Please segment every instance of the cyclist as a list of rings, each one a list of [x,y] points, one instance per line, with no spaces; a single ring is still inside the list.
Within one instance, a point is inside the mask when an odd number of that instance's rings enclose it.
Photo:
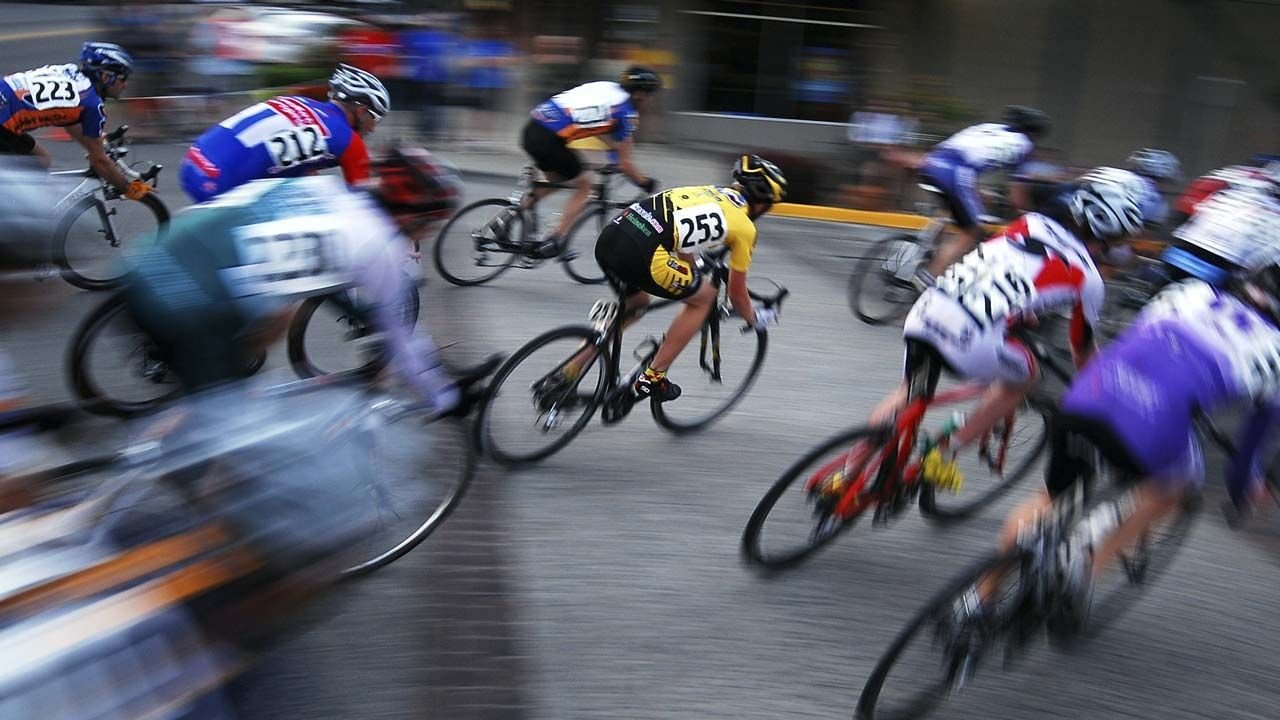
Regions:
[[[126,89],[134,66],[131,56],[118,45],[100,42],[85,42],[82,47],[78,64],[49,65],[5,76],[0,82],[0,154],[30,156],[46,168],[52,166],[53,156],[28,133],[32,130],[51,126],[61,127],[86,150],[91,169],[130,200],[139,200],[153,189],[146,182],[126,176],[106,152],[103,134],[106,122],[105,99],[119,98]]]
[[[1094,260],[1118,240],[1140,233],[1143,220],[1136,176],[1125,180],[1126,170],[1100,169],[1078,179],[1045,206],[1044,213],[1027,213],[949,268],[914,305],[905,322],[903,334],[907,346],[904,377],[910,377],[930,353],[940,355],[947,368],[961,377],[993,383],[980,407],[951,436],[941,436],[922,461],[923,479],[947,489],[957,490],[964,480],[956,461],[957,451],[981,437],[1018,405],[1037,379],[1038,367],[1032,351],[1016,336],[1019,326],[1034,323],[1036,315],[1071,308],[1070,339],[1074,364],[1081,368],[1096,349],[1093,334],[1104,299],[1104,283]],[[883,423],[902,407],[907,397],[906,381],[872,411],[872,423]]]
[[[980,223],[983,207],[977,184],[979,175],[992,169],[1003,168],[1015,170],[1024,163],[1038,142],[1049,132],[1050,120],[1043,111],[1023,106],[1007,106],[1000,123],[984,123],[966,128],[940,143],[925,156],[920,172],[923,180],[941,190],[962,235],[942,242],[927,267],[917,272],[916,283],[923,288],[929,286],[937,275],[983,240],[983,230]],[[1016,207],[1024,210],[1031,202],[1016,185],[1010,192]]]
[[[551,258],[562,251],[563,239],[587,202],[591,188],[590,179],[582,173],[583,164],[578,153],[567,146],[570,141],[597,136],[609,146],[611,156],[625,175],[646,192],[652,192],[657,185],[653,178],[642,175],[631,159],[632,139],[638,124],[638,110],[646,109],[652,97],[661,87],[661,80],[655,72],[640,66],[631,66],[624,71],[617,82],[602,81],[583,84],[554,96],[535,107],[523,130],[521,146],[550,181],[560,183],[574,182],[574,193],[564,206],[559,224],[534,250],[535,257]],[[526,202],[526,209],[554,189],[540,187]]]
[[[369,178],[369,155],[362,136],[371,134],[390,109],[389,93],[377,76],[355,67],[341,63],[329,79],[329,102],[298,96],[279,96],[251,106],[204,132],[186,153],[179,169],[179,180],[186,194],[199,203],[253,180],[277,177],[296,177],[338,166],[349,186]]]
[[[389,151],[370,162],[371,176],[350,191],[335,177],[323,176],[255,181],[175,215],[162,242],[133,256],[126,294],[130,314],[160,349],[161,360],[188,389],[200,390],[243,377],[246,360],[281,332],[296,300],[355,288],[360,294],[359,303],[374,329],[382,332],[391,357],[390,368],[438,413],[461,409],[459,389],[440,366],[430,337],[415,336],[404,321],[403,302],[412,290],[403,268],[406,235],[441,213],[451,212],[456,193],[441,194],[438,166],[424,150],[410,148]]]
[[[652,397],[664,402],[679,398],[681,388],[666,377],[667,370],[700,327],[717,292],[710,282],[704,284],[694,256],[699,251],[726,246],[730,251],[728,291],[733,308],[748,324],[762,330],[777,322],[775,309],[752,306],[746,283],[758,235],[753,222],[786,197],[787,181],[777,166],[757,156],[744,154],[733,167],[733,185],[726,187],[709,185],[673,188],[631,205],[603,229],[596,243],[595,257],[611,283],[625,298],[625,313],[647,305],[651,296],[683,301],[683,308],[673,321],[650,365],[632,382],[633,397]],[[587,348],[537,390],[540,396],[552,394],[574,380],[592,356],[593,350]]]
[[[1207,230],[1224,234],[1243,232],[1255,235],[1251,243],[1261,249],[1248,260],[1248,268],[1219,288],[1194,278],[1170,287],[1155,298],[1128,329],[1080,372],[1063,397],[1061,412],[1052,425],[1051,454],[1045,492],[1011,514],[1002,539],[1006,547],[1013,544],[1020,526],[1031,522],[1050,502],[1088,476],[1095,449],[1129,481],[1140,481],[1135,502],[1093,528],[1070,553],[1066,567],[1067,605],[1055,624],[1060,632],[1074,632],[1086,618],[1092,585],[1118,551],[1136,540],[1149,525],[1174,509],[1186,494],[1203,486],[1205,468],[1194,424],[1195,414],[1253,403],[1225,481],[1234,507],[1247,513],[1264,493],[1263,445],[1280,420],[1280,216],[1264,213],[1237,217],[1230,226]]]

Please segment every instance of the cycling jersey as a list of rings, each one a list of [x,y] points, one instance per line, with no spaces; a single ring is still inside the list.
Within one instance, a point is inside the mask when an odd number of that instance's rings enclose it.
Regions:
[[[1197,409],[1209,413],[1235,402],[1251,400],[1274,404],[1280,387],[1280,329],[1241,300],[1202,281],[1189,280],[1164,290],[1138,316],[1131,327],[1084,367],[1062,399],[1063,411],[1101,420],[1127,445],[1131,455],[1151,477],[1164,484],[1203,483],[1203,462],[1192,419]],[[1258,471],[1258,451],[1264,434],[1256,426],[1271,424],[1277,413],[1259,406],[1228,478],[1235,497]]]
[[[102,135],[106,120],[104,104],[89,78],[83,74],[75,64],[43,66],[35,69],[6,76],[0,82],[0,127],[14,134],[23,134],[38,128],[79,125],[86,137],[96,138]]]
[[[618,284],[664,297],[683,298],[697,289],[698,273],[680,256],[726,246],[730,251],[729,268],[746,273],[750,268],[756,240],[756,228],[747,213],[747,200],[736,189],[716,186],[689,186],[670,189],[629,206],[605,228],[597,245],[596,256],[602,267]]]
[[[638,114],[630,100],[630,96],[618,83],[603,81],[584,84],[558,94],[535,107],[531,112],[532,120],[553,131],[567,142],[593,136],[610,135],[620,142],[629,139],[634,133],[638,124]]]
[[[1251,256],[1280,242],[1280,203],[1268,195],[1245,190],[1227,189],[1216,193],[1200,203],[1192,216],[1172,233],[1179,244],[1166,249],[1160,259],[1189,276],[1219,285],[1234,272],[1247,265]]]
[[[160,342],[177,346],[175,363],[189,362],[190,373],[206,384],[225,380],[234,365],[226,356],[239,350],[237,335],[300,299],[351,289],[357,306],[368,309],[373,326],[385,334],[393,368],[425,400],[431,402],[448,387],[448,380],[434,362],[434,347],[423,337],[416,344],[401,308],[412,289],[403,269],[409,246],[389,217],[364,193],[348,191],[336,177],[319,176],[250,182],[207,203],[188,208],[173,218],[161,244],[142,250],[130,258],[130,304],[142,327]]]
[[[1009,225],[1002,233],[979,245],[937,279],[936,285],[925,292],[911,310],[904,325],[904,338],[923,342],[937,349],[955,372],[966,378],[988,381],[1024,382],[1035,376],[1035,359],[1023,343],[1007,336],[1009,327],[1037,313],[1072,308],[1071,339],[1077,350],[1085,350],[1092,329],[1097,323],[1105,292],[1102,278],[1083,244],[1057,222],[1040,214],[1028,213]]]
[[[999,123],[986,123],[967,128],[940,143],[925,156],[921,168],[921,177],[941,190],[958,225],[966,229],[976,226],[983,213],[983,205],[977,189],[977,179],[981,173],[998,167],[1013,168],[1021,166],[1033,148],[1033,144],[1027,136]]]
[[[253,180],[280,177],[297,177],[339,165],[347,182],[352,183],[368,178],[368,153],[362,137],[349,125],[344,111],[334,103],[304,97],[280,96],[252,106],[227,119],[205,132],[187,152],[179,169],[180,182],[184,191],[199,203]]]

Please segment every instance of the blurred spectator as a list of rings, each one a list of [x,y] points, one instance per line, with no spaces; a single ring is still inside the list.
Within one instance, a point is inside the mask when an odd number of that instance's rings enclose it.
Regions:
[[[464,126],[476,137],[489,141],[495,136],[497,116],[502,109],[515,80],[510,67],[516,62],[516,53],[503,28],[475,28],[461,44],[458,53],[458,83],[463,93],[464,105],[471,110]]]
[[[401,30],[399,35],[407,96],[401,106],[415,113],[415,131],[425,138],[433,138],[445,134],[445,106],[450,75],[450,62],[457,49],[458,39],[441,25],[426,20],[422,25]]]

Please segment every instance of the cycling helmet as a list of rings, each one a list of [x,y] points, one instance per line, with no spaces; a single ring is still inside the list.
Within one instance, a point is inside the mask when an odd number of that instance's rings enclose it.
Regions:
[[[734,166],[732,175],[734,180],[741,188],[744,195],[750,202],[771,204],[782,201],[786,196],[787,184],[785,177],[776,165],[755,155],[743,155]]]
[[[82,47],[79,61],[79,65],[82,71],[93,71],[103,73],[101,77],[102,82],[109,83],[117,79],[127,79],[133,71],[133,59],[121,46],[112,43],[98,42],[85,42]]]
[[[1043,136],[1049,132],[1051,124],[1048,115],[1037,109],[1029,107],[1016,105],[1010,105],[1005,108],[1002,117],[1003,123],[1016,131],[1031,135]]]
[[[657,73],[643,66],[630,66],[620,76],[618,81],[622,88],[629,93],[640,92],[655,92],[662,88],[662,82]]]
[[[329,97],[334,100],[350,102],[365,106],[380,118],[390,111],[390,100],[388,90],[377,77],[368,72],[347,64],[339,64],[329,81]]]
[[[1134,171],[1151,178],[1163,181],[1176,182],[1181,179],[1181,169],[1179,160],[1170,152],[1156,149],[1144,148],[1134,152],[1128,157],[1127,162]]]
[[[1135,235],[1143,230],[1144,219],[1138,185],[1125,179],[1123,172],[1110,168],[1101,168],[1082,177],[1067,196],[1066,200],[1071,219],[1081,228],[1087,230],[1095,238],[1105,241]]]
[[[420,148],[409,147],[386,150],[370,158],[371,179],[364,184],[370,193],[389,211],[446,216],[455,211],[462,194],[462,185],[455,168]]]

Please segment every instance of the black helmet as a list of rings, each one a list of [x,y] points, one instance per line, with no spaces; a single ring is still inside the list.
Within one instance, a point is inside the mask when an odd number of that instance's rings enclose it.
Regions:
[[[1002,117],[1002,122],[1017,131],[1032,135],[1042,136],[1047,135],[1051,127],[1051,122],[1047,114],[1037,109],[1029,107],[1016,105],[1010,105],[1005,108]]]
[[[750,202],[774,204],[786,198],[787,182],[785,177],[776,165],[755,155],[743,155],[735,164],[732,175],[736,183],[741,187],[744,194]]]
[[[640,92],[655,92],[662,87],[662,82],[657,73],[643,66],[630,66],[620,75],[618,83],[629,93]]]

